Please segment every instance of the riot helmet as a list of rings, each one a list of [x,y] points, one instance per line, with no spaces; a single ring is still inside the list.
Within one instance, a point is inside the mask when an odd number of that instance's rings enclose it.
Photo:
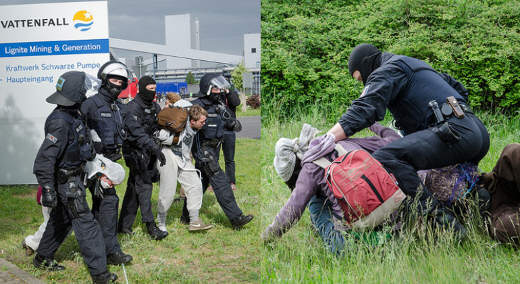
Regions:
[[[92,91],[96,88],[99,87],[96,83],[97,79],[90,75],[84,72],[80,71],[68,71],[60,76],[57,81],[56,86],[56,91],[50,96],[45,100],[49,103],[64,106],[72,106],[81,104],[86,98],[86,93]]]
[[[97,76],[102,82],[102,87],[106,89],[113,97],[114,101],[118,97],[121,92],[122,91],[127,88],[130,74],[126,65],[120,62],[116,61],[108,61],[100,67]],[[118,85],[111,82],[110,81],[111,78],[122,80],[122,84]]]
[[[231,85],[230,84],[222,75],[214,74],[206,74],[201,78],[199,86],[200,88],[200,93],[204,96],[209,96],[211,93],[212,88],[216,88],[220,90],[220,92],[224,92],[224,90],[229,89],[230,89]]]

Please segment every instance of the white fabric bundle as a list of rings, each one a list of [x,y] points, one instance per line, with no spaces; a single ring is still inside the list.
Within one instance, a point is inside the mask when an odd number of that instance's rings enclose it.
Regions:
[[[297,156],[300,160],[308,149],[310,141],[315,138],[319,130],[308,124],[304,124],[301,131],[299,138],[292,139],[284,138],[280,138],[277,142],[275,148],[275,157],[273,163],[276,171],[284,182],[289,180],[293,173]]]

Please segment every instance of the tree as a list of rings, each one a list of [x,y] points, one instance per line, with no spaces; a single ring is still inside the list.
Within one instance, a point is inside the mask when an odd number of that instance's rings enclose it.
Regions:
[[[191,71],[189,72],[188,73],[186,77],[186,80],[187,84],[196,84],[196,81],[194,76]]]
[[[246,99],[243,88],[243,74],[247,71],[243,63],[240,63],[231,73],[231,80],[236,89],[240,91],[240,97],[242,108],[241,106],[241,111],[244,112],[246,111],[247,107],[246,103]]]
[[[233,84],[236,88],[242,92],[243,92],[243,73],[248,72],[242,62],[231,72],[231,80]]]

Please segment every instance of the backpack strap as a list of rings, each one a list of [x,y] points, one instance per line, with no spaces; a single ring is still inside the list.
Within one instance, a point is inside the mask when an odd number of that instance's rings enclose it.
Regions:
[[[338,153],[338,157],[347,154],[347,152],[338,142],[335,146],[335,149]]]
[[[331,163],[329,160],[323,157],[313,161],[313,163],[319,166],[324,169],[328,167]],[[336,144],[335,145],[335,149],[338,153],[338,157],[347,154],[347,151],[338,143]]]

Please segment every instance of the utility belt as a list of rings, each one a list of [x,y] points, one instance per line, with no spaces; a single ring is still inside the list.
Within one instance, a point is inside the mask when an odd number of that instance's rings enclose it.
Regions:
[[[221,139],[206,139],[208,140],[204,140],[201,144],[201,147],[217,148],[221,145],[222,141]]]
[[[454,117],[458,119],[462,119],[468,114],[473,114],[473,112],[469,106],[462,102],[457,101],[453,96],[447,97],[447,102],[444,102],[440,107],[438,102],[434,100],[429,102],[429,106],[432,110],[434,115],[430,120],[429,127],[432,127],[432,131],[437,134],[442,141],[448,144],[454,144],[460,140],[460,136],[453,130],[448,121]]]
[[[78,168],[70,170],[71,169],[58,169],[57,174],[57,180],[59,184],[63,184],[67,182],[70,178],[75,177],[82,174],[84,172],[83,167],[78,167]]]
[[[473,114],[473,112],[469,106],[462,102],[457,101],[453,96],[447,97],[447,102],[442,103],[441,105],[435,100],[429,101],[429,106],[432,110],[434,115],[430,120],[429,127],[441,124],[447,120],[453,117],[460,119],[464,118],[466,113]]]

